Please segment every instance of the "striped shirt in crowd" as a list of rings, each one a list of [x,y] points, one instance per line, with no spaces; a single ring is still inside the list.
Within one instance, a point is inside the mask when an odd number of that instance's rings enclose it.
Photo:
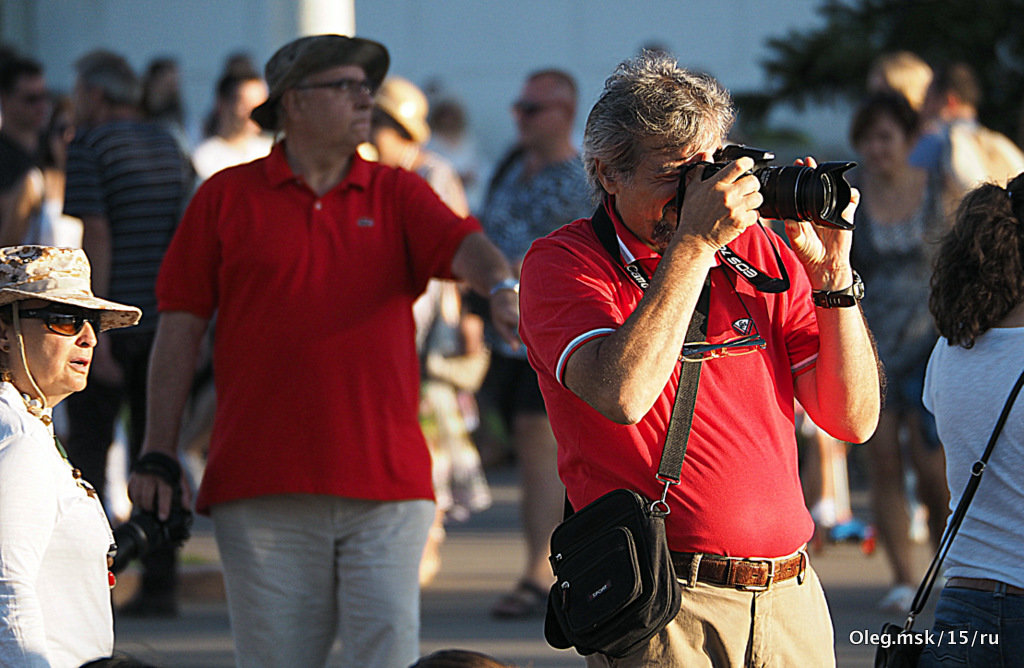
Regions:
[[[155,331],[157,318],[155,284],[161,261],[192,190],[194,175],[189,161],[181,152],[174,138],[161,126],[152,122],[129,120],[114,120],[89,129],[75,137],[69,147],[64,213],[73,216],[103,215],[109,220],[111,241],[111,266],[109,294],[103,296],[115,301],[135,305],[142,309],[143,315],[137,331]]]

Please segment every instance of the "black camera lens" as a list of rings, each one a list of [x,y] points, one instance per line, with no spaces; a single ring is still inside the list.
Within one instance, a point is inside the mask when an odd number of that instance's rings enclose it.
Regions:
[[[842,219],[841,215],[850,202],[852,189],[842,174],[857,164],[852,162],[828,162],[813,168],[797,166],[757,168],[754,173],[761,183],[760,190],[764,201],[759,210],[764,218],[810,221],[818,225],[846,230],[853,229],[853,225]]]
[[[179,545],[189,538],[193,517],[192,512],[181,507],[179,502],[174,505],[170,515],[166,521],[161,522],[154,513],[144,512],[134,513],[130,519],[113,530],[116,552],[110,570],[116,574],[122,571],[134,559],[144,556],[154,550],[167,545]]]
[[[159,535],[159,528],[154,517],[143,515],[133,517],[113,531],[116,552],[110,570],[116,574],[121,572],[134,559],[148,552],[151,536],[155,538]]]

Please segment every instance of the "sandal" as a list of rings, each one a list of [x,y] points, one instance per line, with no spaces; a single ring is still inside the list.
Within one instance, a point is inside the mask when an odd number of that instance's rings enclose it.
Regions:
[[[518,619],[538,616],[546,612],[548,591],[540,586],[527,580],[521,580],[512,591],[501,597],[491,609],[491,616],[501,619]]]

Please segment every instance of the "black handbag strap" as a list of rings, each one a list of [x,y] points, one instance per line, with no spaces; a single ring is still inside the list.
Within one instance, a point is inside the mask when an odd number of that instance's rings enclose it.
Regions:
[[[927,602],[941,566],[962,523],[977,489],[994,447],[1024,382],[1024,372],[1021,372],[1006,401],[981,458],[972,465],[971,475],[954,512],[951,516],[936,553],[915,595],[904,629],[909,632],[915,619]]]
[[[678,484],[692,422],[702,363],[698,361],[690,362],[682,362],[679,381],[657,475],[658,479],[666,484],[666,494],[669,485]],[[644,292],[649,285],[651,280],[637,262],[623,264],[614,226],[606,210],[604,201],[597,208],[591,220],[595,233],[602,245],[618,266],[622,267],[627,276]],[[710,298],[710,275],[705,278],[697,304],[689,323],[685,342],[701,341],[706,337]],[[664,504],[665,494],[659,502]]]

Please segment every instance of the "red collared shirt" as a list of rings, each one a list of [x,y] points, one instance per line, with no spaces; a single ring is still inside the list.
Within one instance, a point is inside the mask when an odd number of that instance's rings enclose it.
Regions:
[[[343,182],[319,197],[289,167],[280,143],[267,158],[216,173],[195,193],[164,260],[157,288],[160,311],[186,311],[207,319],[217,310],[214,358],[218,403],[208,462],[196,505],[201,511],[216,503],[271,494],[305,493],[380,500],[432,498],[430,457],[418,423],[418,370],[411,305],[431,277],[450,277],[451,260],[465,236],[480,229],[476,220],[453,215],[421,178],[406,171],[363,161],[356,155]]]
[[[707,341],[718,342],[756,331],[768,342],[765,350],[745,355],[708,360],[702,368],[692,429],[679,484],[670,490],[667,530],[671,550],[742,556],[778,557],[792,553],[810,538],[814,525],[804,504],[798,473],[794,423],[794,378],[814,365],[818,347],[818,334],[808,279],[794,254],[775,236],[793,286],[786,293],[760,293],[722,264],[712,269]],[[562,384],[566,361],[583,343],[615,332],[635,309],[643,293],[601,245],[588,219],[574,222],[534,243],[524,262],[521,289],[521,333],[538,376],[552,426],[559,445],[558,466],[572,505],[577,508],[620,486],[634,489],[652,498],[660,497],[661,487],[655,478],[678,382],[679,366],[647,415],[635,425],[618,425],[602,416]],[[752,227],[729,247],[759,268],[774,274],[777,264],[767,235]],[[652,276],[660,259],[612,215],[623,260],[637,260]]]

